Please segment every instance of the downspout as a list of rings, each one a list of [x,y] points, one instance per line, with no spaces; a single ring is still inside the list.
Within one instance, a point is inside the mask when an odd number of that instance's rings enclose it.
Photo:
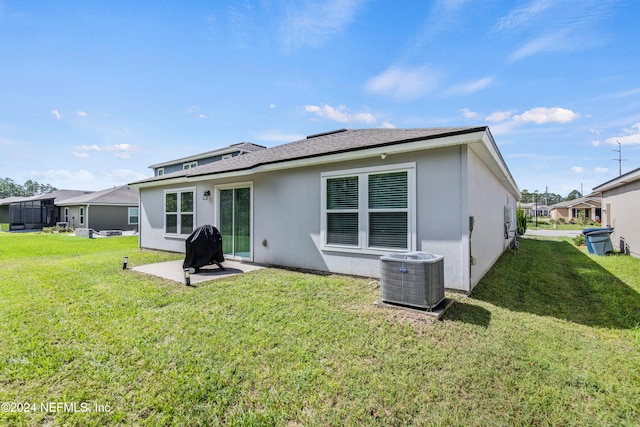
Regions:
[[[88,204],[86,205],[85,220],[85,227],[88,229],[92,228],[88,225],[90,225],[89,220],[89,209],[90,205]]]

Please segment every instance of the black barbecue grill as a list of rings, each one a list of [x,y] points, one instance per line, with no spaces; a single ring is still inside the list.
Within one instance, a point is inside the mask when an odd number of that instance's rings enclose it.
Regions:
[[[222,249],[222,237],[219,231],[211,225],[204,225],[197,228],[189,237],[186,241],[186,252],[185,259],[183,263],[183,269],[192,269],[196,271],[203,266],[215,264],[222,270],[225,270],[221,264],[224,260]]]

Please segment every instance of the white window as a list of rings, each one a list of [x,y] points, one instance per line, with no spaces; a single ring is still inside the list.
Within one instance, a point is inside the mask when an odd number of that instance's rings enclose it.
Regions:
[[[382,167],[322,173],[322,231],[323,245],[326,249],[370,252],[396,250],[415,250],[416,243],[415,232],[415,164],[386,165]]]
[[[139,208],[137,207],[129,207],[128,210],[128,224],[132,225],[133,224],[138,224],[139,220]]]
[[[79,219],[80,225],[84,225],[85,223],[85,208],[83,207],[79,207]]]
[[[192,161],[194,162],[184,163],[183,166],[183,170],[185,170],[199,166],[197,161]]]
[[[170,190],[165,191],[164,196],[165,202],[164,207],[165,229],[165,234],[178,235],[189,235],[194,231],[195,217],[195,188],[188,189]]]
[[[164,168],[158,168],[157,171],[157,176],[161,176],[164,175]]]

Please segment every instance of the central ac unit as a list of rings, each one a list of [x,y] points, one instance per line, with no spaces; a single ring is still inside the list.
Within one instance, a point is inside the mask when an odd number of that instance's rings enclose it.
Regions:
[[[431,310],[444,300],[444,257],[426,252],[407,252],[405,253],[395,253],[381,257],[381,299],[385,302]]]

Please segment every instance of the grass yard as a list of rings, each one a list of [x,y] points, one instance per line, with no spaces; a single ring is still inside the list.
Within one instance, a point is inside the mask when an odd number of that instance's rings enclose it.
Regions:
[[[121,269],[122,256],[128,255],[130,266],[181,258],[175,255],[137,250],[137,238],[85,239],[62,235],[0,233],[0,403],[0,425],[202,425],[457,425],[470,426],[621,425],[640,425],[640,260],[618,256],[594,258],[566,242],[522,239],[519,254],[505,253],[470,296],[450,294],[457,301],[441,321],[430,324],[422,315],[374,307],[380,291],[364,279],[313,275],[273,269],[207,282],[194,289]]]

